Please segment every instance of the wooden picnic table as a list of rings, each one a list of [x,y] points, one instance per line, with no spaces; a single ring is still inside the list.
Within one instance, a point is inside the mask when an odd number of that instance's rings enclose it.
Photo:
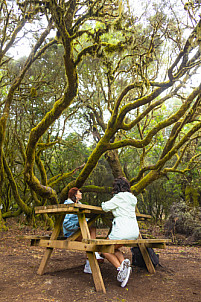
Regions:
[[[37,272],[40,276],[44,273],[46,266],[54,248],[73,250],[85,251],[88,257],[96,290],[101,292],[106,293],[104,284],[98,262],[95,256],[95,252],[106,253],[114,253],[116,244],[121,244],[125,246],[139,246],[149,272],[154,274],[155,270],[147,251],[147,247],[154,247],[163,248],[165,247],[165,243],[169,241],[165,239],[142,239],[142,238],[135,240],[117,240],[95,239],[91,239],[90,234],[89,227],[95,222],[97,218],[106,216],[108,214],[103,211],[101,207],[74,203],[72,204],[63,204],[35,207],[35,214],[48,214],[57,215],[54,229],[50,237],[45,236],[42,238],[34,238],[34,245],[38,245],[46,248],[45,252]],[[70,213],[79,215],[78,216],[80,227],[74,234],[67,238],[62,240],[59,237],[65,215]],[[151,216],[138,213],[136,213],[137,219],[142,219],[151,218]],[[82,241],[75,241],[82,234]],[[89,221],[85,219],[89,217]]]

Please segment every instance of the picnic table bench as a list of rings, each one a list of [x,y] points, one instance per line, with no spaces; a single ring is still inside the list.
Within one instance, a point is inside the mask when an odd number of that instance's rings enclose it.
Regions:
[[[106,293],[104,284],[98,262],[95,256],[95,252],[106,253],[115,253],[115,245],[120,245],[130,247],[139,247],[146,265],[147,269],[151,274],[155,273],[155,269],[153,265],[147,250],[148,247],[157,248],[165,248],[166,244],[171,241],[168,239],[142,239],[140,235],[138,240],[111,240],[96,238],[98,239],[91,239],[90,235],[89,228],[99,217],[104,217],[108,215],[108,213],[104,212],[101,207],[75,203],[73,204],[68,204],[44,206],[35,207],[35,214],[49,214],[56,215],[57,217],[51,236],[25,236],[24,238],[31,240],[31,245],[41,246],[46,248],[45,252],[37,272],[40,276],[44,273],[46,266],[54,248],[73,250],[85,251],[88,257],[96,290],[101,292]],[[77,214],[78,216],[80,227],[74,234],[67,238],[63,237],[59,237],[65,215],[69,213]],[[152,216],[136,213],[137,219],[147,219]],[[82,241],[75,241],[81,234],[82,236]],[[87,222],[86,217],[90,218]]]

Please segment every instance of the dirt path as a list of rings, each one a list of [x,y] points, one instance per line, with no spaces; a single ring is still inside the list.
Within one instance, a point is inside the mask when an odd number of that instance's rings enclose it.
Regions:
[[[106,294],[100,294],[95,292],[93,282],[91,275],[82,273],[85,261],[85,254],[80,252],[76,252],[60,250],[55,250],[48,264],[46,272],[42,277],[36,274],[44,249],[37,247],[33,247],[29,246],[29,242],[16,239],[16,235],[26,234],[30,234],[30,228],[27,227],[20,229],[18,224],[11,227],[9,231],[0,233],[0,301],[12,302],[13,301],[28,302],[49,301],[47,302],[93,301],[97,301],[101,302],[106,301],[125,302],[129,301],[144,302],[189,302],[191,301],[196,302],[201,301],[201,249],[198,247],[188,247],[168,246],[166,250],[158,250],[162,267],[158,267],[155,275],[148,274],[146,270],[135,267],[126,288],[121,288],[116,280],[116,270],[106,261],[100,265],[107,292]],[[124,248],[125,255],[131,259],[131,253],[129,249]],[[41,231],[37,230],[36,233],[41,234]]]

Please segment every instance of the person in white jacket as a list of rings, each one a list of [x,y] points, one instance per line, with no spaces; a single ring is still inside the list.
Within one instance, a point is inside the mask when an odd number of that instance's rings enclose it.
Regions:
[[[105,212],[112,211],[114,218],[112,224],[112,228],[110,233],[107,239],[114,240],[124,240],[122,239],[134,240],[138,238],[139,234],[139,229],[137,221],[135,212],[135,208],[137,203],[137,199],[131,192],[130,188],[130,184],[125,177],[119,177],[114,180],[113,185],[113,193],[114,195],[111,200],[101,203],[102,208]],[[117,278],[118,281],[121,282],[121,287],[125,287],[128,281],[129,277],[131,273],[130,260],[128,259],[124,259],[123,253],[118,249],[122,246],[118,245],[119,246],[115,246],[115,254],[105,253],[103,254],[106,259],[116,267],[118,271]]]

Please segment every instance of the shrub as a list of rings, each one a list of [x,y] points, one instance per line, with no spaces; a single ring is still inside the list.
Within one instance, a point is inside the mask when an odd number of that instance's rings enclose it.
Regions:
[[[167,234],[173,234],[175,235],[177,233],[186,235],[187,237],[191,236],[192,241],[200,241],[201,239],[201,209],[198,207],[189,207],[184,201],[177,203],[173,203],[173,204],[170,209],[170,213],[165,223],[165,230]]]

